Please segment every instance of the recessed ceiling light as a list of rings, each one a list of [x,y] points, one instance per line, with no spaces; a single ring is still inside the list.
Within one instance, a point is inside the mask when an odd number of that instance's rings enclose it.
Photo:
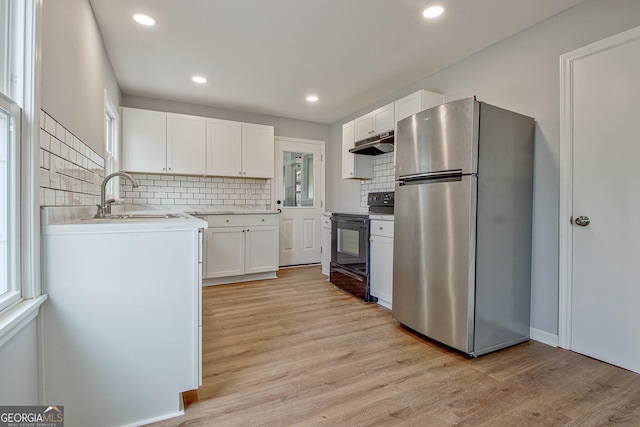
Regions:
[[[203,84],[207,82],[207,80],[205,77],[199,76],[193,76],[192,79],[192,81],[196,83]]]
[[[133,15],[133,19],[140,24],[146,26],[152,26],[156,25],[157,21],[156,19],[148,15],[138,13]]]
[[[444,7],[440,6],[433,6],[426,8],[423,12],[423,16],[426,18],[432,19],[437,17],[443,14],[444,10]]]
[[[318,96],[312,95],[308,96],[307,95],[306,100],[309,102],[317,102],[319,100]]]

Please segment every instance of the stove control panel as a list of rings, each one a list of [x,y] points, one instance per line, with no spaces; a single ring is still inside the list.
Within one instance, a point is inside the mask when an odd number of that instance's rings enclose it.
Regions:
[[[388,192],[373,192],[368,194],[368,205],[371,207],[378,207],[385,206],[390,207],[394,206],[394,194],[393,190]]]

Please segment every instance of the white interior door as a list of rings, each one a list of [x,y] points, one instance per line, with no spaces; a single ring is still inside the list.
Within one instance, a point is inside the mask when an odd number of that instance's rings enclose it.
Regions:
[[[640,206],[640,179],[637,168],[640,157],[640,109],[637,104],[640,97],[640,38],[586,56],[573,62],[572,80],[573,100],[573,183],[572,265],[570,339],[570,348],[575,351],[636,372],[640,372],[640,280],[638,265],[640,258],[640,228],[636,222]]]
[[[321,263],[321,215],[324,209],[324,142],[275,137],[275,168],[274,197],[276,201],[275,207],[281,210],[280,219],[280,240],[279,245],[280,251],[279,260],[281,266]]]

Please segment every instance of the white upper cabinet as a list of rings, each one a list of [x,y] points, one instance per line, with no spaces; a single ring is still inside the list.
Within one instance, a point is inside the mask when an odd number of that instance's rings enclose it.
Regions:
[[[128,108],[122,108],[123,157],[123,170],[135,172],[166,173],[166,112],[161,112]]]
[[[123,108],[123,170],[132,172],[181,174],[190,175],[203,175],[205,171],[205,119],[201,117],[129,108]]]
[[[207,165],[206,169],[208,175],[229,176],[240,177],[242,169],[242,123],[233,121],[213,119],[207,119]]]
[[[355,130],[355,122],[351,121],[343,125],[342,134],[342,179],[369,179],[373,178],[373,156],[357,155],[348,151],[355,146],[355,138],[354,134]]]
[[[181,174],[204,175],[206,168],[205,154],[206,152],[206,119],[202,117],[177,114],[167,113],[167,173]]]
[[[257,178],[274,178],[274,158],[275,154],[274,135],[274,130],[273,126],[243,123],[242,125],[243,147],[243,152],[242,156],[243,162],[243,176]]]
[[[270,126],[236,122],[232,121],[213,119],[207,119],[207,175],[254,178],[274,178],[274,128]]]
[[[274,178],[274,127],[270,126],[245,123],[194,116],[130,108],[122,108],[123,124],[122,128],[123,142],[123,170],[133,172],[167,174],[196,175],[208,175],[232,177],[261,178]]]
[[[394,126],[397,128],[397,122],[398,122],[419,112],[442,104],[445,102],[444,95],[437,93],[424,90],[419,90],[394,102],[395,118],[396,122]],[[395,150],[394,151],[394,166],[396,161]]]
[[[397,122],[419,112],[439,105],[444,103],[444,95],[437,93],[424,90],[420,90],[394,102],[395,110],[395,121]]]
[[[359,141],[394,129],[395,125],[394,112],[394,103],[390,103],[354,120],[355,122],[355,141]]]

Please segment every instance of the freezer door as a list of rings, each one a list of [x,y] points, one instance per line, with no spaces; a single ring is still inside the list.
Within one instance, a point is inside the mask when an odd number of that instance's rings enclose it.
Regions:
[[[475,254],[477,177],[468,175],[437,182],[420,181],[409,185],[396,185],[395,194],[393,293],[393,317],[406,326],[433,339],[467,353],[473,352],[474,293],[475,289]]]
[[[423,172],[433,172],[455,170],[461,170],[463,174],[477,173],[479,104],[473,97],[450,102],[416,114],[398,122],[396,138],[396,180],[406,175],[412,175]]]

